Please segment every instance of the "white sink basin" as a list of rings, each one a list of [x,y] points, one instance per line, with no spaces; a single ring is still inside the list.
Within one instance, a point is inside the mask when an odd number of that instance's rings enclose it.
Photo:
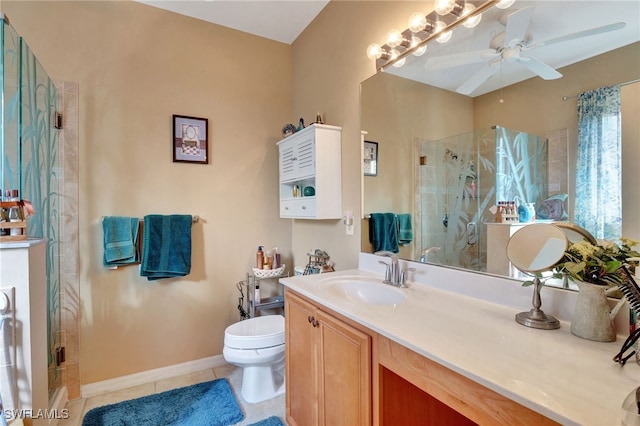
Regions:
[[[401,290],[390,285],[382,283],[380,279],[357,276],[349,277],[344,276],[323,280],[319,283],[324,290],[336,296],[345,298],[352,301],[361,303],[379,305],[393,305],[401,303],[406,299],[406,294]]]

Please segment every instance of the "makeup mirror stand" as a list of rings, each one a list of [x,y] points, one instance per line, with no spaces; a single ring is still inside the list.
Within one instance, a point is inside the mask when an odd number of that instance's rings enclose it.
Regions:
[[[542,329],[556,329],[560,327],[559,321],[554,317],[546,314],[540,309],[542,304],[541,299],[540,292],[542,284],[537,276],[533,279],[534,292],[532,301],[533,309],[516,314],[516,322],[522,325],[533,328]]]
[[[540,309],[542,304],[540,293],[542,285],[539,273],[551,270],[563,256],[568,246],[568,241],[566,235],[562,229],[550,224],[537,223],[525,226],[517,231],[511,236],[507,245],[507,255],[512,265],[521,271],[534,277],[533,282],[534,292],[532,301],[533,309],[516,315],[516,322],[527,327],[550,330],[559,328],[561,323],[555,318],[546,314]]]

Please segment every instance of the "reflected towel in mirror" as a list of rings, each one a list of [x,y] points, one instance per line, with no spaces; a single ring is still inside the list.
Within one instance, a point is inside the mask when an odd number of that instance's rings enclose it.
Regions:
[[[413,241],[412,220],[411,214],[406,213],[397,215],[398,229],[398,244],[403,245],[409,244]]]
[[[370,218],[369,235],[370,241],[373,245],[374,252],[379,251],[390,251],[394,253],[399,253],[398,240],[398,232],[397,219],[395,213],[372,213]]]

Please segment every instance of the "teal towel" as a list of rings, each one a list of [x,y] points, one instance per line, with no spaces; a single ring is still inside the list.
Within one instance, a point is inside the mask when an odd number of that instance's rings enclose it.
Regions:
[[[410,214],[406,213],[397,215],[398,225],[398,242],[403,245],[410,244],[413,240],[412,222],[412,218]]]
[[[138,241],[139,219],[131,217],[107,216],[102,219],[103,233],[103,245],[104,249],[103,264],[106,267],[110,267],[130,264],[139,263]]]
[[[392,213],[372,213],[369,224],[369,231],[370,241],[373,245],[374,252],[381,251],[389,251],[395,253],[399,253],[398,240],[398,231],[396,215]]]
[[[140,276],[146,276],[148,280],[155,280],[189,275],[191,267],[191,239],[192,215],[146,215],[144,219],[142,262],[140,272]]]

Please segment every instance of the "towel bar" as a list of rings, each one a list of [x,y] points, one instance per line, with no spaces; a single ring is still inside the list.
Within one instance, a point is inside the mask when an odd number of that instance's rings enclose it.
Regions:
[[[193,215],[192,218],[192,223],[198,223],[200,219],[201,218],[197,215]],[[103,222],[105,217],[104,216],[101,218],[101,222]],[[139,222],[143,223],[143,219],[139,219]]]

